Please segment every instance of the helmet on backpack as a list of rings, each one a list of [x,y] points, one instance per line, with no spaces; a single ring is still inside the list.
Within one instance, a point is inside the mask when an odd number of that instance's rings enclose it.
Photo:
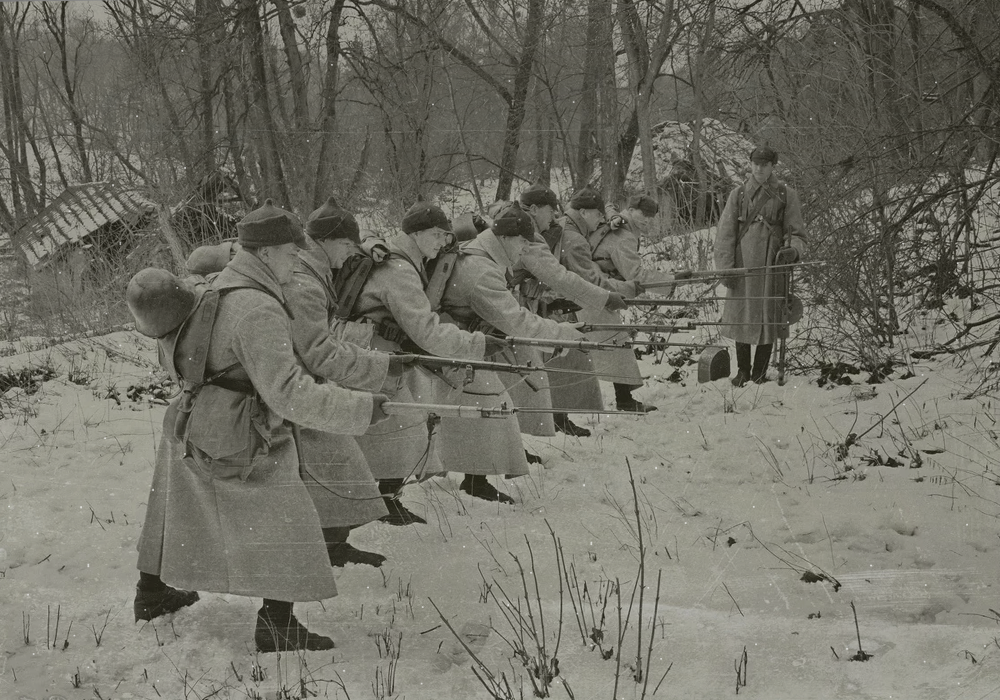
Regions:
[[[189,274],[205,276],[222,271],[241,247],[239,243],[231,239],[218,244],[201,246],[192,251],[186,262],[186,267]]]
[[[135,274],[129,282],[126,292],[126,302],[134,318],[137,331],[151,338],[161,338],[177,328],[190,315],[196,304],[196,294],[191,285],[166,270],[157,268],[146,268]]]

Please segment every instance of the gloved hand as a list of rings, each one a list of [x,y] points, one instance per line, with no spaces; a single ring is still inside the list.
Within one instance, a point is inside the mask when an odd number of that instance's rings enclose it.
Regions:
[[[370,254],[371,257],[376,264],[379,264],[385,261],[389,255],[389,250],[383,243],[376,243],[371,247]]]
[[[373,394],[373,401],[372,412],[369,425],[374,425],[387,419],[390,416],[382,409],[382,405],[388,401],[388,396],[381,394]]]
[[[628,308],[623,296],[614,292],[610,292],[606,303],[604,309],[611,312],[623,310],[623,309]]]
[[[615,214],[608,219],[608,224],[611,229],[615,230],[619,228],[624,225],[625,219],[620,214]]]
[[[675,280],[687,280],[693,278],[693,272],[690,270],[674,270],[673,275]]]
[[[632,282],[635,288],[635,295],[637,296],[641,295],[646,292],[646,288],[637,280],[633,280]]]
[[[491,335],[486,335],[484,358],[491,358],[509,349],[510,345],[504,338]]]
[[[790,247],[783,247],[777,251],[775,258],[775,264],[780,265],[788,265],[799,261],[800,255],[797,249]]]

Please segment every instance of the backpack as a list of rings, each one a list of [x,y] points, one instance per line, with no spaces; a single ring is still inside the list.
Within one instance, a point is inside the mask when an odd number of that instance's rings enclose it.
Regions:
[[[333,317],[344,320],[353,320],[355,306],[358,298],[375,266],[374,260],[369,256],[361,253],[349,257],[335,275],[333,283],[333,292],[336,298],[337,305]]]
[[[234,363],[206,377],[208,353],[217,315],[220,300],[226,294],[237,289],[255,289],[271,296],[291,315],[281,299],[265,287],[249,281],[244,281],[219,288],[212,285],[217,273],[212,273],[208,277],[192,276],[185,279],[194,286],[195,300],[190,312],[178,326],[157,340],[159,363],[185,391],[195,394],[207,384],[219,384],[246,393],[253,393],[253,386],[247,381],[225,380],[226,375],[241,367],[239,363]]]

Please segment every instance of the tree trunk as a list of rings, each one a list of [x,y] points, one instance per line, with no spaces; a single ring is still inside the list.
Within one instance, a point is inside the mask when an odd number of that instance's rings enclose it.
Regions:
[[[496,200],[509,200],[515,171],[517,167],[517,158],[521,137],[521,128],[526,114],[526,100],[531,79],[535,57],[539,44],[544,10],[545,0],[529,0],[527,16],[524,24],[525,37],[514,75],[514,81],[505,128]]]
[[[333,159],[331,153],[333,140],[336,134],[337,119],[336,102],[339,85],[339,63],[341,48],[339,31],[345,0],[335,0],[330,12],[326,36],[326,62],[321,99],[321,109],[319,125],[319,144],[315,179],[312,198],[313,209],[319,207],[332,192]],[[348,202],[344,201],[340,205],[347,206]]]
[[[251,113],[258,132],[257,146],[261,170],[261,181],[259,191],[264,198],[272,197],[280,207],[290,208],[291,202],[284,175],[280,150],[277,138],[277,130],[270,104],[267,72],[265,63],[266,53],[263,30],[257,0],[241,0],[243,28],[246,45],[245,57],[249,64],[248,86],[251,97]]]
[[[213,101],[214,97],[213,82],[213,54],[214,34],[212,25],[213,19],[209,6],[209,0],[195,0],[195,28],[198,51],[198,64],[200,87],[200,112],[202,147],[202,156],[199,160],[201,176],[205,177],[216,170]]]

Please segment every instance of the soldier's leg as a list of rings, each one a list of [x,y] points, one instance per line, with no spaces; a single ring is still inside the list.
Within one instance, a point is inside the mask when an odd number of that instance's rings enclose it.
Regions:
[[[262,607],[258,611],[255,634],[256,651],[263,653],[304,650],[326,650],[333,649],[335,645],[332,639],[311,632],[293,615],[293,602],[264,599]]]
[[[750,380],[752,372],[751,357],[751,348],[750,344],[736,342],[737,374],[732,380],[732,384],[737,387],[742,387]]]
[[[754,358],[752,370],[750,376],[755,383],[760,384],[766,382],[766,375],[773,348],[773,344],[761,344],[756,347],[754,354]]]

